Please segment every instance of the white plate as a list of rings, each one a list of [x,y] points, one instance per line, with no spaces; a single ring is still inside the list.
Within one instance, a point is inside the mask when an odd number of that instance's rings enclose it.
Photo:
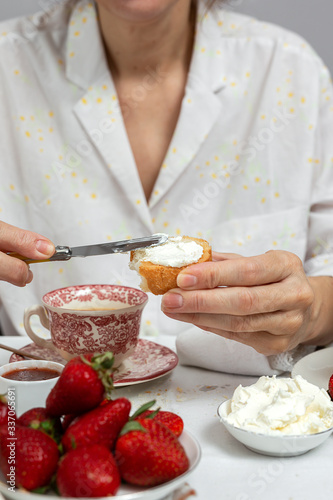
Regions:
[[[184,431],[179,439],[185,450],[190,462],[190,467],[185,473],[171,481],[155,487],[149,488],[143,488],[122,484],[115,498],[122,500],[160,500],[184,484],[199,462],[201,457],[201,450],[198,442],[188,431]],[[25,490],[8,491],[7,485],[4,481],[4,477],[1,473],[0,491],[6,499],[15,500],[60,500],[62,497],[50,494],[44,495],[34,493],[30,493]],[[110,500],[110,497],[100,497],[99,500]]]
[[[314,352],[306,356],[296,363],[292,371],[292,377],[300,375],[309,382],[321,388],[328,389],[329,380],[333,372],[333,347],[329,347]]]

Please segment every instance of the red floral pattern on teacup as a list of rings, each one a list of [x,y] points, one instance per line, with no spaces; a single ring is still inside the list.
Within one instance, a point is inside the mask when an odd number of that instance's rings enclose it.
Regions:
[[[78,285],[55,290],[44,295],[43,300],[45,304],[54,307],[61,307],[68,306],[73,301],[85,302],[88,304],[92,302],[96,298],[101,301],[114,301],[131,306],[143,304],[147,299],[147,295],[140,290],[134,288],[117,285]]]
[[[73,334],[84,335],[93,335],[92,330],[92,325],[87,321],[83,318],[77,317],[73,314],[67,313],[59,313],[53,312],[50,316],[50,325],[52,325],[53,330],[59,332],[59,338],[64,340],[69,336]]]
[[[80,285],[66,288],[50,292],[43,297],[44,304],[49,318],[52,341],[55,347],[72,355],[94,352],[101,352],[112,351],[118,358],[118,364],[135,349],[139,335],[141,315],[144,306],[147,300],[147,295],[140,290],[116,285]],[[99,304],[95,310],[93,306],[96,305],[96,298]],[[102,308],[106,300],[105,310]],[[80,305],[86,303],[86,308]]]
[[[111,324],[115,324],[117,320],[117,319],[116,315],[113,314],[110,316],[94,317],[90,318],[93,324],[100,328],[109,326]]]
[[[52,338],[55,346],[72,354],[111,351],[115,354],[124,353],[132,346],[135,347],[139,334],[140,322],[142,310],[138,310],[133,313],[124,313],[119,315],[113,314],[109,316],[76,316],[70,313],[63,313],[59,314],[53,311],[48,311],[52,333]]]

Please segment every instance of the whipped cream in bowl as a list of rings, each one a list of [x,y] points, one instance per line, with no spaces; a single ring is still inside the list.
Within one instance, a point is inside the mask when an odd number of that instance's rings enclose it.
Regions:
[[[226,401],[219,406],[218,413],[221,421],[229,432],[233,436],[250,449],[259,453],[276,456],[293,456],[302,454],[322,444],[330,435],[333,431],[333,404],[326,391],[308,382],[299,375],[294,378],[260,377],[255,384],[245,387],[241,385],[237,387],[231,399]]]

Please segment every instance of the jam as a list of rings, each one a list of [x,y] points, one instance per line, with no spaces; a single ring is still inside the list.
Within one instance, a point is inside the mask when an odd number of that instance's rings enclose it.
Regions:
[[[41,368],[38,367],[34,368],[26,368],[13,370],[6,373],[1,376],[5,378],[18,381],[41,381],[51,379],[59,376],[60,372],[56,370],[47,368]]]

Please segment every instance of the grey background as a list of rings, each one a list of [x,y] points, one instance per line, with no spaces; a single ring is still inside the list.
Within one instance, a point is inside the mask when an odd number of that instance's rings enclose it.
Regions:
[[[333,0],[225,0],[229,7],[235,10],[251,15],[255,17],[281,25],[300,34],[309,41],[323,59],[333,74],[333,31],[332,27],[333,13]],[[4,20],[10,18],[37,11],[46,3],[46,0],[0,0],[0,20]]]

